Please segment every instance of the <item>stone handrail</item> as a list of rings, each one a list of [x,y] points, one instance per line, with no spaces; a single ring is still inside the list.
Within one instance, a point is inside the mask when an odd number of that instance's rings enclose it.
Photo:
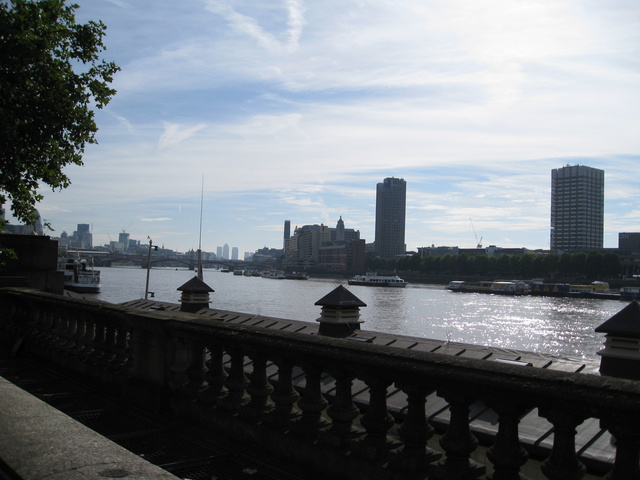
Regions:
[[[616,438],[616,460],[606,478],[613,480],[640,479],[640,382],[595,375],[560,372],[410,350],[327,337],[225,323],[182,312],[146,311],[76,300],[22,289],[0,289],[0,335],[22,340],[22,348],[91,377],[143,407],[156,410],[169,409],[179,418],[215,429],[277,457],[306,466],[328,478],[387,478],[472,479],[485,477],[488,467],[471,459],[479,443],[470,430],[469,410],[479,400],[495,411],[498,417],[497,433],[486,453],[491,479],[519,479],[529,455],[520,442],[517,428],[521,417],[535,409],[554,426],[553,443],[550,456],[540,464],[541,472],[551,480],[580,479],[587,471],[576,455],[575,428],[587,419],[594,418]],[[440,451],[432,449],[434,430],[425,413],[426,398],[434,392],[448,402],[450,414],[448,426],[440,438]],[[391,412],[387,400],[390,389],[399,389],[406,400],[402,410]],[[330,380],[331,390],[324,388]]]

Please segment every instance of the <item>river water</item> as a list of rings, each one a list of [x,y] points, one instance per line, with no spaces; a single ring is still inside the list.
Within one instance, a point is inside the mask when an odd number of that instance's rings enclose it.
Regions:
[[[204,270],[204,281],[216,291],[211,294],[211,308],[312,322],[320,316],[320,307],[314,304],[341,283],[368,306],[361,308],[362,329],[373,331],[536,352],[564,357],[598,359],[596,352],[602,348],[603,335],[594,333],[595,328],[626,306],[626,302],[615,300],[605,300],[524,296],[518,297],[469,293],[455,293],[448,291],[441,285],[411,284],[405,288],[390,288],[347,286],[346,280],[325,279],[293,280],[279,280],[239,276],[214,270]],[[144,297],[147,271],[139,268],[106,268],[101,268],[102,292],[94,297],[108,302],[119,303]],[[149,279],[149,291],[154,293],[154,300],[176,303],[180,303],[180,292],[176,289],[194,276],[193,270],[151,269]]]

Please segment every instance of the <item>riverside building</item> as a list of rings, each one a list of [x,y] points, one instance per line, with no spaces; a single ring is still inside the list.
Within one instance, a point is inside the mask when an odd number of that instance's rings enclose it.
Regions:
[[[568,252],[594,248],[603,248],[604,215],[604,171],[599,169],[581,165],[574,165],[551,170],[551,189],[550,246],[552,251],[561,252]]]
[[[405,254],[405,222],[406,200],[406,182],[402,179],[390,177],[392,178],[385,178],[383,182],[377,184],[376,209],[375,240],[375,252],[379,257],[387,258]]]

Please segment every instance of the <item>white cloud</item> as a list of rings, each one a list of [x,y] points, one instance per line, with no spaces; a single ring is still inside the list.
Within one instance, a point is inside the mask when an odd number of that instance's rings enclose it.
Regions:
[[[615,229],[640,230],[636,212],[640,187],[633,175],[640,155],[640,138],[636,133],[640,108],[640,31],[636,26],[637,2],[613,0],[605,5],[574,0],[538,0],[526,3],[503,0],[382,0],[374,2],[280,0],[272,3],[225,0],[178,4],[164,0],[98,2],[81,0],[83,15],[104,20],[108,26],[106,59],[114,59],[124,68],[116,77],[117,96],[98,117],[100,146],[88,146],[84,168],[68,168],[73,185],[61,194],[46,192],[46,208],[65,226],[100,221],[96,229],[116,233],[127,218],[164,218],[162,234],[168,246],[174,231],[176,248],[188,248],[188,233],[198,226],[200,179],[205,174],[206,209],[213,225],[226,225],[211,234],[230,237],[211,242],[238,244],[244,252],[265,244],[280,245],[276,215],[300,225],[323,222],[333,224],[341,214],[371,242],[373,235],[376,183],[386,176],[404,176],[409,185],[408,245],[472,243],[468,217],[492,244],[502,240],[533,247],[548,246],[549,169],[578,162],[606,169],[607,235]],[[246,235],[246,229],[268,224],[275,230],[272,236]],[[143,239],[156,222],[141,222]],[[169,216],[180,204],[181,214],[170,220]]]

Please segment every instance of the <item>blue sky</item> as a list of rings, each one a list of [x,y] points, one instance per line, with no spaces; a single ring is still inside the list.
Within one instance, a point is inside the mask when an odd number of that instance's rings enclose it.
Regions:
[[[572,163],[605,169],[605,247],[616,247],[619,231],[640,231],[640,4],[635,0],[395,0],[391,1],[275,0],[267,2],[224,0],[78,0],[77,20],[101,19],[108,27],[104,57],[122,66],[113,83],[118,92],[108,107],[97,113],[99,145],[87,148],[84,166],[66,169],[73,185],[61,192],[43,191],[46,199],[37,207],[56,232],[72,232],[80,222],[93,224],[94,243],[104,244],[124,229],[134,238],[182,251],[198,247],[201,184],[204,175],[203,250],[212,251],[224,242],[245,252],[266,246],[281,248],[284,220],[291,220],[292,226],[319,223],[334,226],[340,216],[370,243],[374,238],[376,184],[389,175],[407,180],[407,246],[443,245],[476,246],[470,220],[484,243],[507,247],[549,248],[550,170]]]

